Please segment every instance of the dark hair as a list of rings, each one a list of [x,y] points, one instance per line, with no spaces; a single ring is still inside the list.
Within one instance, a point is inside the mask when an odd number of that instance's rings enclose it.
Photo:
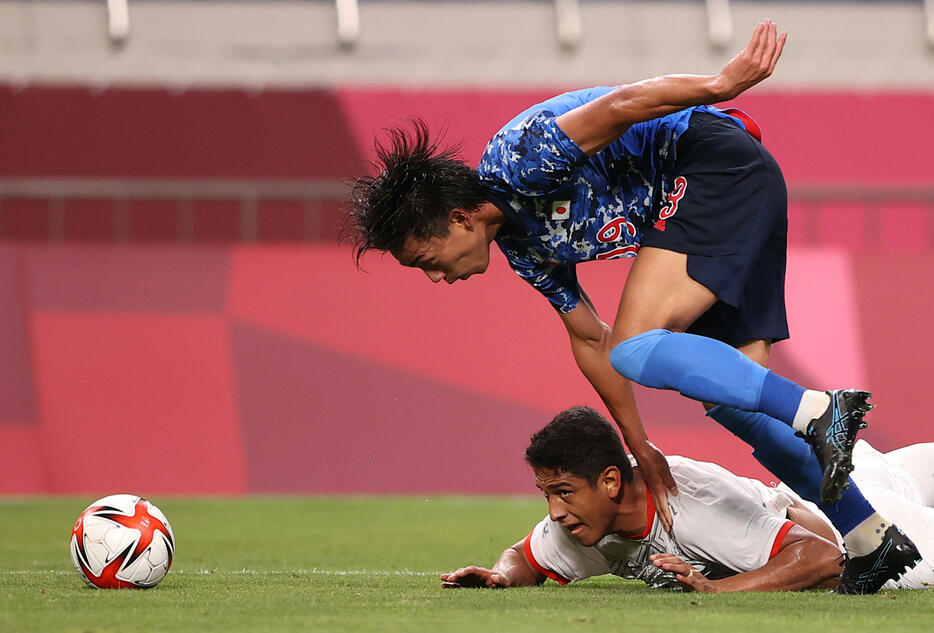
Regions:
[[[616,466],[620,470],[623,481],[629,483],[633,477],[631,464],[615,428],[599,413],[590,407],[579,406],[563,410],[546,426],[532,436],[525,455],[526,461],[535,469],[544,468],[585,478],[592,486],[596,486],[599,475],[609,466]]]
[[[473,210],[486,201],[487,195],[480,183],[476,170],[470,167],[459,158],[459,145],[440,150],[438,143],[431,141],[427,124],[419,119],[414,119],[411,131],[398,127],[387,129],[388,143],[375,142],[377,159],[373,164],[377,175],[357,178],[352,185],[349,213],[345,219],[343,236],[354,245],[357,265],[367,250],[394,251],[402,248],[409,236],[421,240],[447,235],[449,212],[454,209]]]

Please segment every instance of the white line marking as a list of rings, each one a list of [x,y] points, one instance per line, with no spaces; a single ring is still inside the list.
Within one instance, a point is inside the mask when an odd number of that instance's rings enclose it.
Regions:
[[[257,575],[261,576],[270,575],[285,575],[358,576],[408,576],[419,577],[440,576],[443,572],[439,571],[435,572],[404,570],[328,570],[315,568],[311,569],[285,570],[254,570],[244,568],[240,570],[183,569],[171,569],[169,573],[180,575]],[[40,569],[38,570],[0,570],[0,575],[63,575],[76,573],[70,570],[54,570]]]

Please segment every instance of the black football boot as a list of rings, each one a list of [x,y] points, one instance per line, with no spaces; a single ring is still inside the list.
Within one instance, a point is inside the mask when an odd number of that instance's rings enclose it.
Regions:
[[[921,555],[913,542],[896,525],[890,525],[885,532],[882,544],[874,551],[866,555],[852,558],[847,556],[840,582],[834,593],[843,594],[872,594],[878,592],[888,579],[896,580],[905,572],[915,567],[922,559]]]
[[[867,402],[871,394],[865,391],[848,389],[828,391],[831,402],[824,414],[810,422],[805,433],[799,433],[811,446],[817,458],[823,474],[820,491],[821,499],[825,505],[835,503],[848,485],[847,481],[849,473],[853,470],[852,459],[852,452],[857,432],[867,426],[862,417],[874,407]]]

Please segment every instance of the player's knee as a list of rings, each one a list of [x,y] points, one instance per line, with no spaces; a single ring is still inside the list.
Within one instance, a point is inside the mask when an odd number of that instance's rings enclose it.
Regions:
[[[652,351],[663,337],[671,333],[669,330],[659,329],[654,329],[626,339],[612,349],[609,356],[611,364],[617,372],[632,381],[642,384],[645,369]]]

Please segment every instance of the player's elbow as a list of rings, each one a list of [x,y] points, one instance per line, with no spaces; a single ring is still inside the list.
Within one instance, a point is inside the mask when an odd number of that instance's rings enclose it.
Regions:
[[[597,351],[604,354],[608,354],[611,347],[611,338],[612,332],[609,326],[596,319],[588,319],[582,323],[580,319],[576,321],[565,320],[565,325],[569,335],[571,344],[575,351],[580,348]]]
[[[803,589],[834,586],[839,579],[842,569],[843,556],[837,545],[818,536],[810,534],[791,546],[794,564],[799,570],[797,581],[793,589]]]
[[[607,112],[614,124],[624,129],[639,120],[638,112],[646,107],[645,96],[637,85],[620,85],[612,94],[612,98],[607,105]]]
[[[647,80],[637,83],[619,86],[612,94],[612,98],[608,105],[608,112],[614,124],[624,130],[633,124],[644,120],[655,113],[657,109],[669,104],[662,97],[658,91],[653,80]]]
[[[816,571],[816,581],[810,586],[832,588],[838,584],[843,567],[844,562],[844,555],[836,545],[820,538],[820,552],[815,554],[820,565]]]
[[[521,541],[505,551],[499,560],[504,569],[503,575],[508,579],[507,586],[512,587],[543,585],[546,577],[533,567],[526,557],[524,550],[524,541]]]

